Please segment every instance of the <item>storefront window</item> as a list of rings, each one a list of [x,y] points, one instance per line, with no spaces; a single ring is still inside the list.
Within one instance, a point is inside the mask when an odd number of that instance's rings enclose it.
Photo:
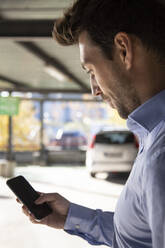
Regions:
[[[6,151],[8,147],[8,128],[9,120],[8,116],[0,115],[0,151]]]
[[[35,101],[27,100],[22,100],[19,107],[19,113],[18,115],[13,117],[13,150],[16,151],[35,151],[40,149],[40,128],[41,124],[40,123],[40,115],[39,102]]]

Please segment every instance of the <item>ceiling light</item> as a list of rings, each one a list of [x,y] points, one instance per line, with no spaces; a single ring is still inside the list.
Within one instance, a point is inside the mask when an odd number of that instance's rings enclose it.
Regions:
[[[64,82],[70,80],[68,76],[67,76],[58,69],[50,65],[46,65],[44,68],[45,72],[54,78],[61,82]]]

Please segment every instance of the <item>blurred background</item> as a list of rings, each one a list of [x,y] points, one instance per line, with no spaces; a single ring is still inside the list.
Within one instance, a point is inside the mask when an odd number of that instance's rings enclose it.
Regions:
[[[14,194],[6,187],[6,179],[20,174],[25,176],[37,190],[47,192],[59,192],[71,201],[93,208],[100,208],[108,211],[113,211],[119,196],[128,177],[138,150],[138,142],[136,137],[127,130],[126,122],[119,117],[116,111],[112,109],[99,98],[93,98],[90,91],[89,78],[81,69],[79,58],[79,51],[77,46],[63,47],[57,44],[52,37],[53,25],[57,18],[62,16],[64,9],[72,5],[72,0],[0,0],[0,53],[1,57],[0,68],[0,186],[0,208],[1,212],[0,231],[0,247],[7,248],[16,248],[50,247],[59,246],[65,248],[77,247],[82,248],[91,247],[87,242],[67,234],[63,231],[59,231],[37,225],[31,224],[21,212],[20,206],[16,204]]]
[[[45,99],[39,99],[33,98],[33,93],[22,93],[12,92],[10,97],[8,97],[9,92],[5,91],[1,91],[1,98],[6,99],[7,103],[12,97],[18,100],[18,111],[16,115],[0,115],[0,153],[1,159],[7,159],[9,158],[18,163],[35,163],[37,162],[46,165],[58,162],[70,162],[70,160],[78,158],[74,161],[84,165],[85,159],[85,155],[87,148],[90,144],[93,135],[99,131],[107,129],[112,130],[125,128],[125,121],[119,119],[117,112],[113,110],[107,105],[101,101],[87,100],[88,95],[80,94],[67,94],[67,98],[66,100],[66,94],[60,93],[52,94]],[[74,152],[76,157],[71,156],[69,161],[67,151]],[[13,103],[8,106],[10,113],[10,108],[13,108]],[[4,106],[1,105],[1,111],[6,107],[4,102]],[[27,96],[31,98],[25,99]]]

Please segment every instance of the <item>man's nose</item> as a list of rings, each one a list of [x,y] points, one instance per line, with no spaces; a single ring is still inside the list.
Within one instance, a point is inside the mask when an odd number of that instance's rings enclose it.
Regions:
[[[98,86],[94,88],[92,88],[92,95],[95,96],[99,96],[101,93],[101,91],[99,87]]]
[[[98,96],[102,94],[102,92],[100,88],[94,80],[92,80],[90,81],[91,87],[91,92],[93,96]]]

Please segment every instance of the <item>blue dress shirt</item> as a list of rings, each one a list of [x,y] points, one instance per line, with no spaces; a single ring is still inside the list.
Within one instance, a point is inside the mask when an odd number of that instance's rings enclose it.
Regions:
[[[71,234],[80,236],[93,245],[98,245],[103,244],[115,248],[165,248],[165,89],[139,107],[128,116],[127,125],[130,130],[138,136],[140,146],[138,154],[129,177],[119,199],[114,213],[112,212],[104,212],[100,210],[95,210],[91,209],[71,203],[67,219],[65,225],[64,230]]]

